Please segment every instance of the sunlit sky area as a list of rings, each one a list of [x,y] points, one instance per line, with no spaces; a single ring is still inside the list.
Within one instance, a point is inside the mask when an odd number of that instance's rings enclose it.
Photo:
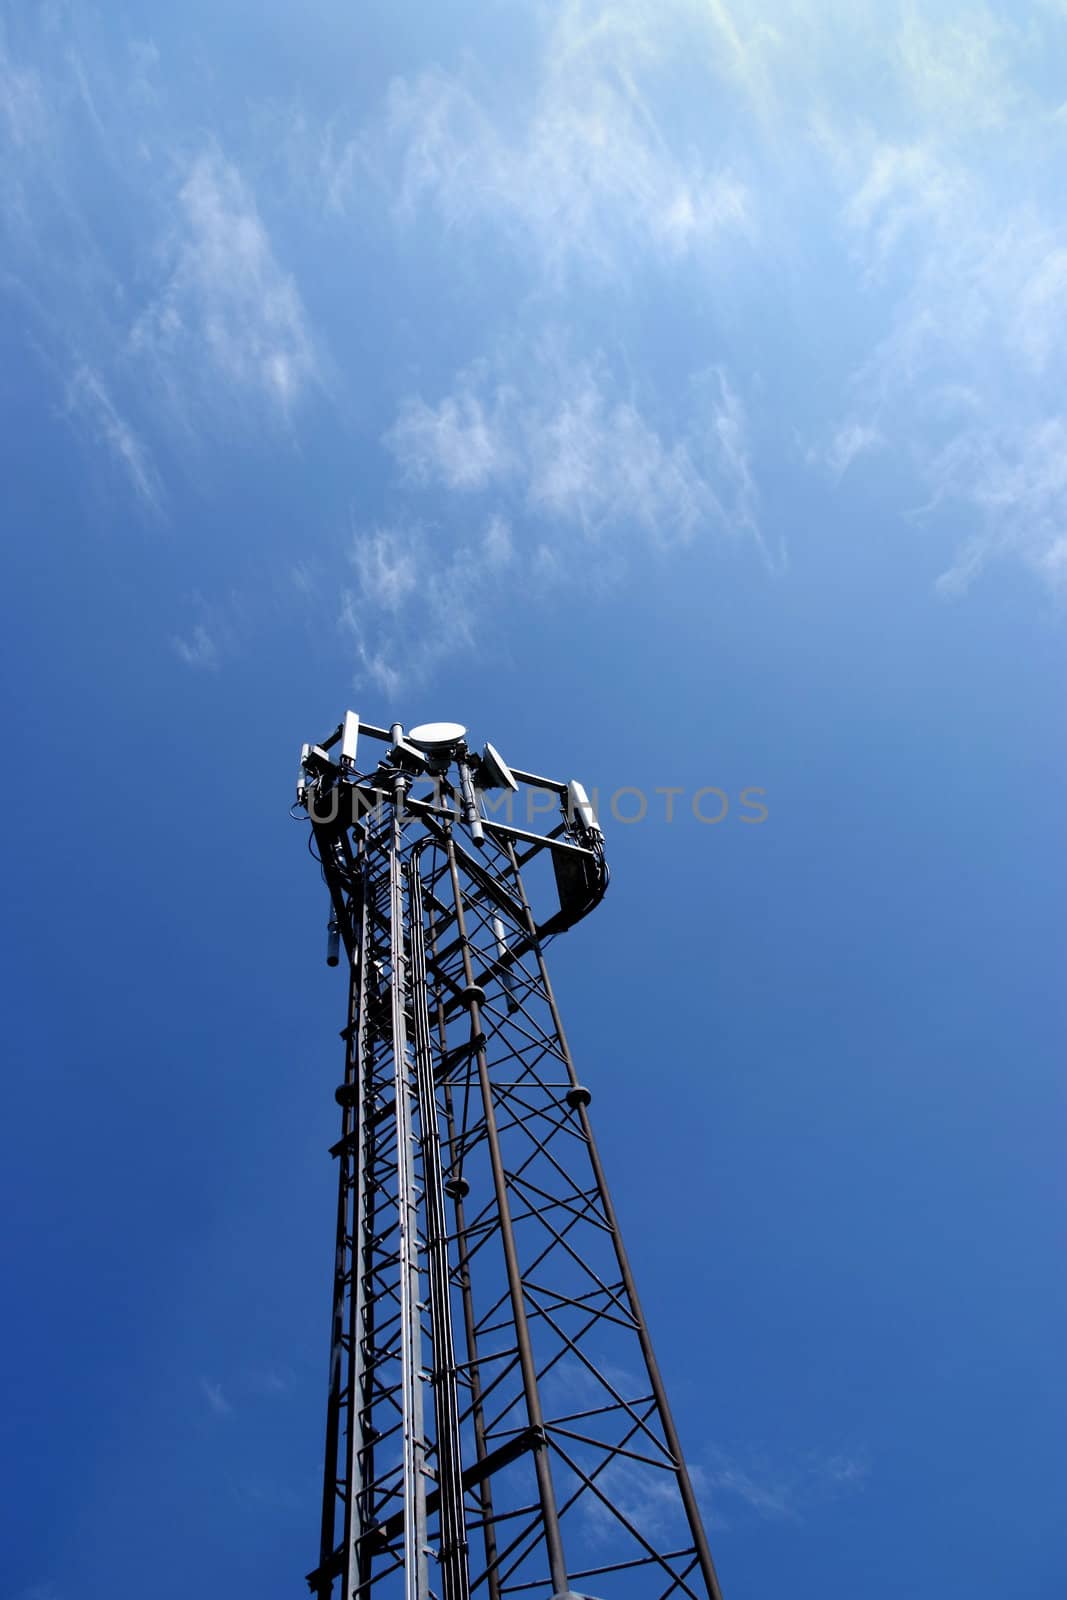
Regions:
[[[602,908],[551,949],[553,972],[727,1600],[1061,1600],[1067,1589],[1067,1294],[1064,1267],[1067,518],[1067,5],[848,0],[363,0],[0,2],[0,363],[7,792],[3,1400],[2,1600],[284,1600],[317,1560],[343,982],[324,966],[325,896],[290,807],[301,741],[328,735],[348,705],[376,724],[456,718],[518,766],[596,788],[614,880]]]

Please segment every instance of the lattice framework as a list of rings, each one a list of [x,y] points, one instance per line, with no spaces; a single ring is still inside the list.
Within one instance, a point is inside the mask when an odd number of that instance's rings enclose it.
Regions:
[[[447,751],[420,752],[399,727],[359,729],[388,747],[372,771],[356,767],[350,715],[329,740],[304,750],[298,798],[308,814],[331,900],[331,936],[347,955],[350,979],[339,1141],[335,1263],[320,1558],[307,1583],[320,1600],[339,1592],[356,1600],[452,1600],[572,1597],[589,1582],[612,1600],[721,1600],[717,1580],[593,1135],[589,1092],[577,1077],[545,964],[544,944],[599,903],[607,883],[601,835],[580,789],[504,768],[509,783],[558,796],[559,822],[543,835],[494,819],[477,780],[500,779],[500,759],[490,745],[480,763],[461,738]],[[552,857],[559,907],[538,921],[527,879],[547,854]]]

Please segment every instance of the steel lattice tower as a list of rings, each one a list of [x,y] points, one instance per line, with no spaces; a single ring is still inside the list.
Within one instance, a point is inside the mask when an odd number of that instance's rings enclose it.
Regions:
[[[424,1600],[584,1599],[588,1585],[607,1600],[722,1599],[593,1135],[589,1093],[576,1076],[543,957],[544,943],[595,908],[608,886],[602,836],[582,787],[510,769],[490,745],[475,756],[458,724],[371,728],[351,713],[321,746],[304,746],[297,789],[331,898],[328,959],[335,966],[343,948],[350,976],[339,1142],[336,1247],[320,1556],[307,1584],[319,1599]],[[501,819],[523,791],[556,810],[555,826],[542,834]],[[371,739],[385,752],[360,771]],[[534,910],[547,890],[553,907]]]

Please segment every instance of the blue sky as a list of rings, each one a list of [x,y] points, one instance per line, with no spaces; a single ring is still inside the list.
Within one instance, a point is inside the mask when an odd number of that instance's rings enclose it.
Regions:
[[[552,964],[729,1600],[933,1600],[977,1592],[1059,1600],[1067,1583],[1063,1134],[1064,685],[1067,575],[1067,7],[674,0],[544,4],[128,3],[104,7],[0,3],[0,301],[9,849],[4,1370],[4,1600],[123,1600],[126,1595],[294,1595],[314,1562],[325,1380],[340,983],[323,965],[322,889],[288,809],[300,741],[327,733],[348,703],[376,722],[458,718],[515,762],[599,788],[614,884],[597,916],[554,946]],[[720,824],[696,820],[692,795],[714,785],[731,803]],[[650,796],[640,824],[610,815],[622,786]],[[743,788],[765,790],[766,822],[743,822]],[[683,790],[670,823],[656,786]]]

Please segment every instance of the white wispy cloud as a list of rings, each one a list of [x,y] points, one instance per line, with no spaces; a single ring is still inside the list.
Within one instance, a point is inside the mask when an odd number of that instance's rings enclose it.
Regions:
[[[1053,591],[1062,592],[1064,576],[1064,530],[1067,526],[1067,415],[1057,414],[1019,426],[1000,426],[988,420],[961,432],[929,463],[928,474],[934,493],[929,509],[950,498],[971,505],[981,517],[976,531],[938,580],[939,590],[948,595],[961,596],[993,558],[1020,554]]]
[[[944,155],[900,158],[898,151],[874,150],[869,169],[843,213],[858,247],[880,271],[906,217],[911,229],[907,286],[888,300],[886,334],[853,376],[851,405],[861,411],[867,434],[885,434],[904,447],[927,492],[924,517],[951,500],[971,509],[974,530],[939,583],[944,592],[961,594],[994,557],[1017,556],[1057,588],[1058,561],[1050,555],[1067,524],[1067,486],[1061,464],[1067,417],[1060,378],[1067,349],[1067,227],[1044,217],[1029,194],[1013,202],[979,183],[974,172],[963,166],[934,182],[935,199],[929,199],[929,173],[948,171]],[[843,421],[838,437],[847,443],[856,437],[853,418]]]
[[[839,483],[857,458],[865,454],[875,452],[885,447],[886,441],[880,429],[870,423],[853,418],[843,422],[834,429],[828,445],[821,449],[810,449],[807,453],[807,462],[825,464],[834,480]]]
[[[249,1372],[246,1376],[246,1382],[253,1392],[260,1395],[272,1397],[288,1393],[293,1385],[293,1376],[291,1372],[271,1366]]]
[[[924,15],[914,6],[903,7],[894,43],[894,64],[917,121],[956,133],[982,131],[1002,126],[1016,109],[1023,95],[1013,75],[1020,41],[1018,28],[1002,14],[996,17],[987,6],[974,3],[953,16]]]
[[[634,399],[621,397],[602,359],[575,362],[560,358],[550,339],[534,353],[507,363],[513,379],[493,378],[484,362],[457,377],[455,390],[432,403],[417,395],[407,400],[384,440],[405,472],[418,481],[469,492],[496,488],[509,492],[517,505],[540,517],[578,525],[591,537],[635,527],[661,546],[687,542],[706,529],[744,532],[762,546],[757,488],[754,480],[744,405],[721,366],[697,375],[691,384],[692,418],[674,435],[648,417]],[[520,368],[528,377],[523,387],[515,379]]]
[[[647,417],[634,398],[614,397],[614,380],[603,360],[565,360],[558,338],[506,361],[507,372],[525,371],[527,383],[508,382],[485,360],[457,375],[453,390],[437,399],[409,396],[384,439],[408,483],[421,492],[447,489],[465,501],[488,502],[478,537],[456,540],[443,528],[410,523],[359,530],[350,551],[357,582],[342,591],[341,627],[355,642],[362,672],[388,694],[427,673],[446,653],[472,645],[503,598],[521,586],[532,599],[546,598],[561,580],[602,591],[646,548],[667,553],[702,536],[745,538],[772,568],[781,564],[764,537],[744,404],[721,367],[698,374],[689,387],[684,424],[675,432]]]
[[[414,525],[360,530],[350,552],[358,583],[344,590],[341,617],[343,629],[356,640],[362,671],[388,693],[427,671],[445,652],[475,641],[483,616],[520,582],[530,596],[547,595],[561,580],[603,591],[643,547],[666,552],[705,536],[745,538],[771,568],[782,564],[765,539],[744,404],[721,366],[697,374],[689,385],[684,422],[676,430],[651,419],[633,397],[623,398],[604,358],[568,359],[556,334],[493,363],[483,359],[456,376],[451,392],[430,400],[419,394],[407,397],[383,439],[409,485],[420,491],[449,490],[462,499],[490,501],[480,537],[457,542]]]
[[[996,557],[1022,558],[1052,589],[1062,590],[1067,501],[1058,466],[1067,424],[1062,379],[1067,350],[1067,245],[1050,151],[1063,145],[1063,109],[1032,64],[1064,38],[1065,8],[1048,0],[1023,25],[978,0],[925,13],[907,0],[805,0],[741,7],[720,0],[564,0],[529,17],[530,60],[503,83],[469,54],[455,71],[432,65],[395,80],[376,110],[352,103],[296,116],[318,186],[313,196],[274,180],[287,158],[214,136],[174,103],[173,77],[152,40],[124,41],[108,58],[53,5],[20,31],[18,51],[0,32],[0,229],[26,304],[33,287],[67,413],[119,468],[140,506],[169,504],[160,474],[177,426],[202,438],[226,425],[270,420],[296,430],[323,375],[325,349],[292,270],[291,232],[327,210],[338,241],[355,251],[369,213],[391,210],[402,252],[433,229],[480,269],[485,244],[510,251],[511,273],[493,275],[494,318],[466,329],[466,365],[448,382],[414,384],[398,409],[369,386],[364,413],[402,471],[387,511],[376,507],[344,561],[342,628],[370,673],[387,683],[461,634],[504,584],[517,579],[545,590],[584,561],[601,575],[641,545],[675,549],[710,532],[739,534],[780,566],[755,458],[809,426],[807,417],[773,415],[770,384],[741,363],[748,330],[716,316],[722,262],[742,260],[774,296],[782,286],[766,263],[781,243],[798,324],[810,313],[803,247],[812,239],[850,273],[841,323],[862,323],[865,346],[846,370],[824,374],[809,460],[848,494],[856,460],[878,449],[917,477],[925,517],[951,499],[972,519],[972,537],[947,563],[942,589],[959,593]],[[662,305],[684,286],[679,322],[694,308],[692,351],[654,361],[585,315],[590,278],[608,306]],[[127,230],[120,250],[78,184],[88,167],[120,185]],[[209,614],[172,646],[192,666],[214,666],[224,637]],[[422,618],[418,646],[400,652],[397,628],[409,616]],[[473,507],[473,534],[447,533],[456,504]],[[440,517],[428,496],[443,489],[456,499]],[[322,563],[302,548],[304,589]],[[502,355],[501,326],[516,330]]]
[[[33,67],[13,59],[4,44],[3,35],[0,31],[0,120],[6,144],[15,151],[23,150],[43,140],[49,125],[44,91],[40,75]]]
[[[0,291],[17,298],[49,376],[60,374],[65,412],[120,465],[141,507],[158,511],[167,500],[159,462],[175,467],[174,445],[200,444],[221,423],[274,418],[289,424],[305,396],[321,379],[321,364],[299,288],[285,267],[245,172],[210,136],[183,128],[180,109],[168,100],[158,47],[149,39],[110,41],[98,19],[59,0],[18,20],[16,46],[0,24],[0,235],[6,261]],[[98,189],[113,197],[113,208],[100,204]]]
[[[157,106],[162,97],[159,80],[160,52],[153,40],[130,40],[128,51],[130,73],[128,87],[129,97],[135,105],[145,108]]]
[[[224,1394],[221,1384],[202,1377],[200,1381],[200,1388],[209,1409],[215,1415],[221,1417],[231,1415],[234,1409]]]
[[[160,511],[162,499],[160,479],[147,448],[128,421],[121,415],[99,373],[83,364],[74,371],[67,385],[66,398],[67,413],[84,424],[92,436],[106,445],[120,466],[143,504],[155,511]]]
[[[394,613],[414,591],[417,583],[417,560],[410,538],[394,529],[378,529],[357,537],[353,544],[352,559],[358,575],[360,597],[374,607]]]
[[[880,144],[875,148],[867,172],[846,206],[846,219],[850,228],[863,239],[868,272],[882,274],[897,246],[904,242],[914,246],[912,231],[928,223],[940,228],[959,215],[967,185],[965,173],[947,167],[934,150],[922,145]]]
[[[456,391],[432,407],[417,395],[408,398],[384,440],[415,481],[440,480],[450,489],[483,489],[489,482],[506,474],[512,466],[506,439],[507,414],[512,398],[505,389],[487,397],[477,392],[485,371],[483,366],[461,376]]]
[[[708,1526],[721,1531],[739,1522],[753,1521],[800,1525],[842,1497],[863,1491],[872,1471],[867,1453],[769,1452],[750,1449],[733,1456],[716,1447],[690,1462],[690,1477]],[[672,1475],[647,1464],[621,1460],[611,1462],[599,1473],[598,1484],[620,1511],[647,1534],[668,1544],[685,1533],[684,1516]],[[620,1526],[611,1511],[601,1504],[586,1502],[583,1511],[591,1532],[603,1542],[617,1540]]]
[[[822,1453],[817,1451],[771,1456],[753,1449],[736,1456],[713,1447],[694,1466],[692,1475],[696,1493],[706,1509],[709,1522],[724,1528],[741,1512],[768,1521],[801,1523],[817,1509],[846,1495],[862,1490],[871,1474],[870,1460],[865,1452]]]
[[[739,1501],[762,1519],[799,1522],[800,1516],[796,1503],[794,1486],[789,1479],[768,1473],[765,1465],[759,1475],[719,1456],[714,1466],[694,1469],[694,1485],[701,1499],[708,1503],[713,1515],[721,1519],[721,1503],[723,1499]]]
[[[194,589],[182,598],[182,604],[190,618],[188,625],[170,637],[171,649],[184,664],[195,670],[214,672],[225,662],[239,657],[263,631],[274,624],[279,606],[291,609],[294,593],[291,571],[276,571],[276,586],[256,588],[238,584],[225,593],[212,593]]]
[[[500,514],[492,514],[475,537],[447,545],[418,527],[367,530],[354,535],[351,555],[358,582],[341,590],[340,628],[355,647],[362,676],[391,698],[407,684],[424,680],[447,655],[472,646],[488,605],[516,563],[512,529]]]
[[[220,652],[217,640],[204,624],[198,622],[187,635],[172,638],[172,647],[181,660],[187,665],[201,669],[214,669],[218,666]]]
[[[236,165],[211,148],[194,159],[176,196],[176,214],[160,252],[168,264],[165,285],[136,320],[130,333],[130,349],[155,367],[172,393],[177,385],[184,393],[190,376],[198,393],[216,392],[220,380],[231,399],[249,398],[287,415],[320,373],[302,301],[294,279],[281,267],[250,188]]]
[[[503,517],[497,515],[490,517],[486,528],[483,543],[483,557],[490,568],[499,571],[509,566],[514,557],[514,542],[509,524]]]
[[[596,1477],[597,1486],[610,1502],[610,1507],[589,1494],[581,1503],[581,1513],[591,1534],[601,1546],[618,1549],[628,1538],[612,1508],[641,1531],[645,1538],[658,1541],[662,1548],[669,1549],[684,1544],[687,1528],[675,1478],[670,1472],[620,1457],[607,1463]],[[598,1452],[588,1451],[586,1469],[596,1470],[604,1459]],[[568,1448],[576,1448],[568,1441]]]
[[[372,165],[392,192],[397,215],[411,220],[427,209],[450,228],[491,228],[537,254],[538,270],[562,279],[573,266],[593,267],[614,278],[627,269],[626,244],[670,258],[696,251],[730,233],[747,233],[752,227],[751,195],[726,160],[673,147],[640,83],[677,40],[677,32],[659,26],[650,6],[633,3],[594,7],[570,0],[556,11],[541,44],[534,89],[524,115],[505,120],[476,82],[435,68],[391,84],[384,129],[329,150],[325,180],[333,204],[356,173]]]
[[[0,17],[0,237],[5,248],[5,278],[52,303],[55,316],[63,318],[68,300],[78,294],[78,283],[96,295],[108,295],[113,277],[72,175],[73,157],[100,153],[100,131],[90,96],[85,93],[86,69],[72,40],[60,53],[51,8],[40,7],[29,27],[19,29],[21,49],[10,44]],[[92,303],[79,305],[81,326],[71,345],[83,343],[87,324],[94,320]]]

